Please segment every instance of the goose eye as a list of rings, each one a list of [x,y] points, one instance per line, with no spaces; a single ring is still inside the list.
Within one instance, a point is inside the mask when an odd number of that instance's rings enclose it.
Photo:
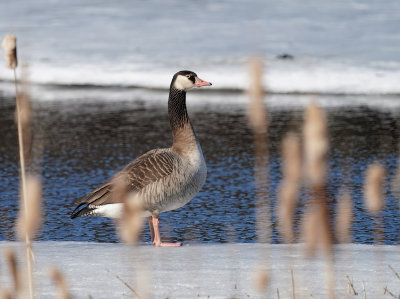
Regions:
[[[185,76],[190,79],[191,77],[192,76],[188,74],[188,75]]]

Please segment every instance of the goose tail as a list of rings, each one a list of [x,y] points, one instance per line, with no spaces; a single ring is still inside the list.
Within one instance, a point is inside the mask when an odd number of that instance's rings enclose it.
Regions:
[[[78,205],[71,214],[70,217],[72,219],[79,217],[88,216],[94,216],[95,214],[95,207],[94,207],[87,203],[82,203]]]

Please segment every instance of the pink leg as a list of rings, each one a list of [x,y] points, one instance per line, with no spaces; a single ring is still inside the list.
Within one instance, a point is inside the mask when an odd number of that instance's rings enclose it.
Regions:
[[[153,245],[157,247],[178,247],[182,245],[181,243],[165,243],[161,242],[161,238],[159,230],[159,221],[158,217],[152,217],[152,223],[154,231],[154,236]]]
[[[148,219],[149,226],[151,234],[151,240],[153,244],[154,242],[154,229],[152,221],[153,221],[152,218],[152,216],[149,216]]]

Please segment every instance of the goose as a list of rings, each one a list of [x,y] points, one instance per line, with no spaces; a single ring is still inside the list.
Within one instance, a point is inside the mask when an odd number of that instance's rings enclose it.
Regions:
[[[122,178],[127,191],[140,201],[143,211],[143,217],[147,217],[151,235],[152,244],[157,247],[174,246],[181,246],[181,243],[170,243],[162,242],[159,229],[159,213],[177,209],[188,203],[200,190],[205,182],[207,173],[206,165],[201,147],[188,115],[186,105],[186,91],[195,87],[209,86],[213,84],[199,78],[195,72],[184,70],[174,74],[170,86],[168,105],[168,114],[173,137],[171,148],[155,149],[151,150],[137,158],[116,174],[113,178],[102,184],[96,189],[84,196],[73,201],[76,206],[71,215],[71,219],[83,216],[100,216],[112,218],[118,218],[122,215],[125,198],[119,198],[113,195],[117,179]]]

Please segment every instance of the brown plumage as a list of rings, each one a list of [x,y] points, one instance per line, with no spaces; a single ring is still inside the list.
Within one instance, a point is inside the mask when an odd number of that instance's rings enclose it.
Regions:
[[[127,192],[138,192],[148,185],[159,180],[172,173],[176,158],[173,154],[164,150],[156,149],[148,152],[133,161],[111,179],[100,186],[88,194],[78,199],[74,200],[73,204],[89,204],[95,206],[106,204],[119,203],[123,203],[123,198],[117,198],[112,195],[114,183],[113,183],[116,179],[123,178],[126,182]],[[88,206],[86,209],[80,211],[76,214],[74,213],[71,217],[85,216],[89,215],[92,211]]]

